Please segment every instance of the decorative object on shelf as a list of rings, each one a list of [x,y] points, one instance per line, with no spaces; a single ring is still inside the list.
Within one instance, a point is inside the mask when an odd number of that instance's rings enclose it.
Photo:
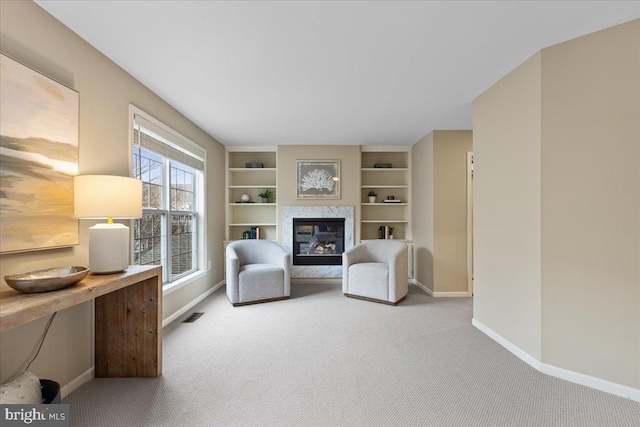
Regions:
[[[73,285],[79,282],[87,276],[89,269],[85,267],[75,266],[59,267],[5,276],[4,278],[7,284],[12,288],[22,293],[37,293],[53,291]]]
[[[374,166],[374,168],[392,168],[392,163],[375,163]]]
[[[297,160],[297,199],[340,199],[340,160]]]
[[[401,203],[401,200],[399,199],[395,199],[395,197],[396,196],[390,195],[382,202],[385,203]]]
[[[258,194],[258,197],[261,197],[262,201],[262,203],[269,203],[271,198],[273,195],[273,190],[271,189],[267,189]]]
[[[250,163],[246,163],[245,166],[247,168],[262,168],[264,167],[263,163],[253,162],[248,162]]]
[[[241,201],[242,203],[246,203],[250,202],[250,196],[247,194],[242,194],[241,197]]]
[[[380,226],[378,230],[378,238],[381,239],[393,239],[393,232],[395,228],[396,227],[384,226]]]
[[[376,203],[376,201],[377,193],[374,191],[369,191],[368,193],[368,197],[369,203]]]
[[[243,240],[252,239],[261,239],[261,231],[260,227],[250,227],[250,229],[249,230],[245,230],[242,234],[242,238]]]
[[[129,255],[130,242],[129,237],[129,228],[123,224],[114,223],[112,219],[129,219],[142,217],[142,181],[128,177],[104,175],[81,175],[74,178],[75,217],[83,219],[102,219],[107,218],[109,222],[97,224],[89,228],[89,269],[96,274],[109,274],[124,271],[129,265],[130,260]]]
[[[0,53],[0,88],[0,102],[2,106],[0,121],[2,151],[0,158],[3,170],[2,201],[0,208],[0,252],[4,253],[46,249],[79,244],[78,221],[73,218],[73,176],[78,173],[79,93]]]

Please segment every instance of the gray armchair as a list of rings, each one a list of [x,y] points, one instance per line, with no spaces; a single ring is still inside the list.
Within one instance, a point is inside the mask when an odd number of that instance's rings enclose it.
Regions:
[[[280,300],[290,297],[290,256],[279,244],[266,240],[241,240],[230,243],[226,249],[226,290],[229,301],[235,306]]]
[[[391,240],[372,240],[361,243],[343,253],[343,272],[342,281],[344,296],[388,304],[396,305],[406,298],[408,290],[408,248],[405,242]]]

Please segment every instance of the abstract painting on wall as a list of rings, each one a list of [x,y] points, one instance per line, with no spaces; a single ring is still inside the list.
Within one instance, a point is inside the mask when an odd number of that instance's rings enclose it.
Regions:
[[[73,178],[78,172],[79,108],[79,97],[77,92],[0,53],[0,252],[4,253],[62,247],[78,244],[78,220],[73,218]]]

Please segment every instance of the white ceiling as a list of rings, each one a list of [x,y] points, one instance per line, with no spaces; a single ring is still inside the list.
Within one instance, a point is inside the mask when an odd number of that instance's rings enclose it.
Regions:
[[[413,144],[434,129],[472,129],[472,100],[499,79],[542,48],[640,17],[640,1],[616,2],[577,1],[373,2],[269,2],[157,1],[40,1],[36,2],[224,145],[325,144]]]

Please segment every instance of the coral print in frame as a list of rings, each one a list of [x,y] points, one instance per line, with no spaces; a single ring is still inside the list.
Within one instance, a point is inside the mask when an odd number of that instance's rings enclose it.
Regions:
[[[62,247],[78,244],[78,220],[74,218],[73,178],[78,172],[79,113],[79,96],[77,92],[0,53],[0,108],[0,164],[0,253],[6,253]]]
[[[340,199],[340,160],[297,160],[297,199]]]

